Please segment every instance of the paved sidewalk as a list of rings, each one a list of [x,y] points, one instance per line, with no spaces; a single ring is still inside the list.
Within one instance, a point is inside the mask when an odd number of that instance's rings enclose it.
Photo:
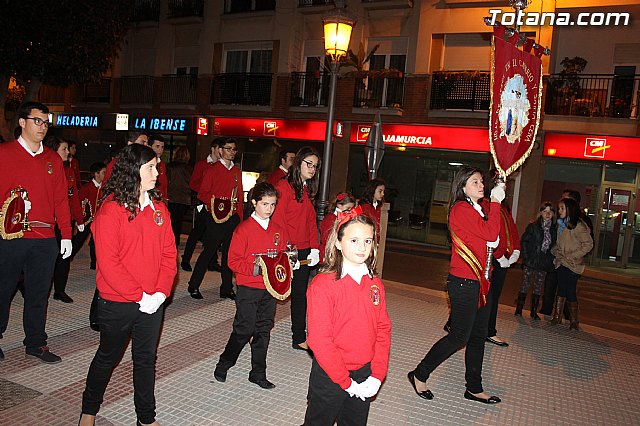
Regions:
[[[502,398],[502,404],[487,406],[464,399],[464,351],[455,354],[433,374],[428,383],[435,396],[433,401],[422,400],[414,394],[405,376],[443,334],[442,326],[448,314],[445,294],[439,291],[387,281],[388,306],[393,325],[389,375],[371,406],[369,425],[464,425],[469,424],[528,425],[570,424],[589,425],[637,425],[640,414],[635,394],[640,385],[640,339],[588,326],[580,332],[569,332],[567,326],[554,326],[513,317],[512,308],[502,307],[498,319],[499,335],[512,343],[504,349],[487,343],[483,373],[485,390]],[[219,274],[208,272],[203,287],[204,301],[191,300],[186,291],[187,273],[181,272],[172,305],[168,306],[158,356],[158,368],[156,389],[158,420],[163,426],[186,425],[300,425],[304,417],[310,358],[305,353],[291,349],[289,302],[278,306],[268,357],[268,378],[278,386],[275,390],[263,390],[247,381],[250,368],[249,347],[245,348],[236,366],[231,369],[226,383],[211,382],[213,369],[230,333],[235,307],[232,301],[218,299]],[[69,305],[50,300],[48,326],[50,348],[64,359],[60,364],[48,365],[24,357],[22,326],[22,298],[18,294],[14,300],[9,329],[0,343],[7,357],[0,365],[0,425],[75,425],[80,414],[81,396],[88,367],[96,349],[99,335],[88,327],[88,310],[94,287],[94,272],[88,269],[88,253],[85,247],[73,264],[68,290],[75,302]],[[112,378],[97,422],[98,426],[135,424],[132,391],[130,352],[127,352]],[[429,273],[429,260],[425,259],[424,272]]]

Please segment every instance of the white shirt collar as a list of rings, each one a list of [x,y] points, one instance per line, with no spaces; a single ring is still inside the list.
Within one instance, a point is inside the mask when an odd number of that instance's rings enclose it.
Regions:
[[[234,165],[233,161],[229,161],[228,163],[230,164],[227,164],[227,161],[221,158],[218,160],[229,170],[231,170],[232,169]]]
[[[211,154],[209,154],[206,159],[207,163],[214,163],[217,161],[215,160],[211,157]]]
[[[284,166],[280,165],[279,168],[286,174],[288,174],[288,168],[287,170]]]
[[[152,210],[155,210],[155,208],[151,199],[149,196],[148,191],[145,191],[144,200],[144,201],[140,207],[140,211],[142,212],[147,206],[150,206]]]
[[[40,141],[40,145],[39,149],[35,152],[32,151],[29,147],[25,139],[21,136],[19,136],[18,141],[21,146],[33,157],[37,155],[42,153],[44,149],[43,146],[42,141]]]
[[[367,265],[363,263],[356,266],[347,265],[343,263],[341,278],[344,278],[348,273],[351,277],[356,283],[360,284],[363,276],[369,275],[369,271]]]
[[[485,216],[483,211],[481,207],[478,203],[472,202],[474,201],[470,199],[472,205],[475,210],[484,218]]]
[[[255,219],[258,224],[265,230],[267,230],[269,223],[270,218],[263,219],[258,216],[255,211],[251,214],[251,216],[254,220]]]
[[[375,209],[376,209],[379,203],[378,201],[374,200],[372,204],[374,208]]]
[[[101,188],[101,183],[97,182],[93,177],[92,181],[96,188]]]

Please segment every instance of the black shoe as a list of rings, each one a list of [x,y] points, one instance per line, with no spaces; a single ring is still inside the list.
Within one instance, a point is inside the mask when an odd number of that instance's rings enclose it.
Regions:
[[[434,397],[433,393],[428,389],[425,391],[418,391],[415,384],[415,378],[414,371],[410,371],[407,376],[416,394],[421,398],[428,400],[432,400]]]
[[[227,299],[236,300],[236,293],[232,290],[228,293],[224,293],[226,294],[221,293],[220,296],[223,299]]]
[[[443,327],[443,329],[446,333],[450,333],[451,329],[450,323],[446,323]]]
[[[39,358],[42,362],[54,364],[52,363],[58,363],[62,361],[60,357],[50,352],[48,346],[43,346],[36,349],[26,349],[26,356],[29,356]]]
[[[227,371],[226,370],[222,370],[217,367],[214,370],[213,375],[215,380],[219,382],[226,382],[227,375]]]
[[[188,289],[188,291],[190,295],[192,298],[200,300],[204,298],[203,297],[199,290],[200,289]]]
[[[510,345],[506,342],[502,341],[496,339],[495,336],[491,336],[493,337],[487,337],[486,340],[487,341],[498,346],[503,347],[507,347]]]
[[[496,396],[491,396],[487,399],[478,397],[474,395],[467,390],[466,390],[464,394],[464,398],[474,401],[481,402],[487,404],[496,404],[501,402],[500,398]]]
[[[0,361],[4,360],[5,358],[4,352],[3,352],[1,348],[0,349]]]
[[[208,271],[211,272],[221,272],[221,266],[217,263],[213,263],[215,264],[210,264],[208,267]]]
[[[60,293],[55,293],[54,291],[53,299],[56,300],[62,301],[64,303],[73,303],[73,299],[64,292]]]
[[[292,348],[298,350],[304,351],[311,355],[313,354],[312,350],[309,348],[305,348],[301,346],[297,343],[292,343]]]
[[[266,379],[255,379],[249,378],[250,382],[258,385],[259,386],[264,389],[272,389],[276,387],[276,385],[272,383],[265,378]]]
[[[181,262],[181,267],[183,271],[191,272],[192,270],[192,266],[191,268],[190,263],[186,262],[182,261],[184,262]]]
[[[100,332],[100,328],[98,323],[92,322],[90,324],[90,328],[95,331],[98,332]]]
[[[96,264],[92,263],[91,265],[90,263],[90,269],[92,270],[96,270]]]

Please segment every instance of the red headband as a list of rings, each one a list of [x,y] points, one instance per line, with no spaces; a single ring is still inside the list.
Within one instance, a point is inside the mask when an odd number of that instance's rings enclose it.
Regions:
[[[354,218],[363,214],[362,207],[358,206],[346,212],[342,212],[342,211],[337,212],[338,225],[337,227],[338,229],[344,224],[353,218]]]
[[[340,193],[336,196],[336,200],[338,201],[342,201],[347,195],[347,193],[343,192],[344,193]]]

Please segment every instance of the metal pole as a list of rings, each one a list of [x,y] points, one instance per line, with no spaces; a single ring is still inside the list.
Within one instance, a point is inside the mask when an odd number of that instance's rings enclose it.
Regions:
[[[325,211],[328,204],[329,180],[330,178],[333,134],[333,126],[335,111],[335,104],[339,64],[335,59],[331,64],[331,71],[330,88],[328,104],[328,113],[323,151],[320,185],[317,206],[317,222],[323,221],[325,215]]]

